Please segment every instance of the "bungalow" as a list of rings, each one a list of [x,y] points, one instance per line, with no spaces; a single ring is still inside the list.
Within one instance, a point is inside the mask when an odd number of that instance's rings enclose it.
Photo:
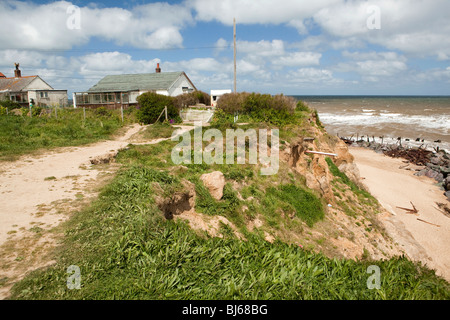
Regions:
[[[28,107],[31,102],[36,106],[51,106],[55,105],[64,106],[68,105],[67,90],[56,90],[37,75],[29,76],[22,76],[19,67],[19,63],[15,63],[14,77],[7,77],[2,73],[0,73],[0,100],[9,100],[17,102],[24,107]]]
[[[103,78],[86,92],[75,92],[73,95],[74,107],[88,107],[92,108],[101,107],[115,108],[126,107],[137,104],[137,97],[143,93],[148,92],[156,92],[154,93],[170,96],[175,96],[197,90],[194,85],[184,72],[166,72],[162,73],[158,63],[155,73],[113,75],[109,75]]]
[[[211,90],[210,92],[211,101],[211,105],[212,107],[216,107],[217,106],[217,102],[220,97],[221,96],[225,94],[233,92],[229,89],[224,89],[226,90]]]

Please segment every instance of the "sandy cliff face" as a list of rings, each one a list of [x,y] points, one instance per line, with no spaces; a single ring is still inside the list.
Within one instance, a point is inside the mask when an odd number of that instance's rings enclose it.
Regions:
[[[365,198],[363,193],[359,194],[332,174],[325,155],[306,153],[307,150],[337,154],[330,157],[335,165],[358,187],[363,188],[354,160],[345,143],[336,137],[330,136],[322,129],[311,125],[307,131],[297,135],[289,141],[283,141],[280,151],[280,166],[278,174],[271,178],[271,186],[284,184],[286,176],[290,174],[304,180],[305,187],[310,189],[322,199],[326,211],[324,219],[309,227],[306,223],[299,221],[294,228],[290,222],[298,218],[292,213],[280,208],[277,211],[279,222],[275,228],[261,212],[251,212],[248,203],[261,203],[262,199],[256,197],[243,198],[241,192],[255,182],[251,179],[239,182],[229,179],[213,186],[200,179],[212,195],[222,192],[224,185],[229,182],[244,204],[239,208],[240,213],[247,220],[246,229],[251,232],[261,231],[267,241],[272,241],[276,238],[288,243],[294,243],[303,247],[334,257],[342,257],[354,259],[366,258],[380,259],[403,254],[396,244],[387,236],[380,222],[385,213],[375,200]],[[185,220],[194,230],[205,231],[211,236],[221,236],[220,225],[224,224],[229,226],[238,238],[245,240],[244,236],[229,219],[220,215],[205,215],[195,208],[195,188],[191,185],[184,194],[178,194],[168,200],[159,199],[162,208],[170,208],[169,213],[170,218]],[[214,173],[221,176],[220,171]],[[216,197],[219,202],[224,200]]]

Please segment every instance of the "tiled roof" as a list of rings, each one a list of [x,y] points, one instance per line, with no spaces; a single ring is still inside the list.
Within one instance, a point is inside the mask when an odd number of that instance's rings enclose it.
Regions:
[[[34,79],[38,77],[39,76],[23,76],[25,77],[16,78],[10,77],[12,78],[0,78],[0,91],[7,91],[16,92],[21,91],[31,83]]]
[[[161,73],[132,74],[116,75],[110,75],[103,78],[95,85],[88,90],[88,92],[110,92],[144,90],[167,90],[178,78],[184,74],[184,72],[165,72]]]

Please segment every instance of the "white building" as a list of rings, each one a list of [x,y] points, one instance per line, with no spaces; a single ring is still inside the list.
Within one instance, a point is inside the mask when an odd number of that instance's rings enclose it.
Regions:
[[[194,85],[184,72],[166,72],[162,73],[158,63],[155,73],[113,75],[109,75],[105,77],[87,91],[74,93],[73,97],[74,101],[74,107],[98,107],[102,106],[106,107],[115,108],[122,106],[126,107],[130,105],[137,104],[137,97],[146,92],[154,92],[158,94],[170,96],[175,96],[197,90]]]
[[[26,108],[31,102],[36,106],[52,106],[56,105],[61,106],[66,106],[68,102],[67,94],[67,90],[56,90],[37,75],[29,76],[22,76],[19,68],[19,64],[16,64],[15,75],[14,77],[7,77],[2,73],[0,73],[0,100],[9,100],[17,102]]]
[[[216,107],[217,103],[217,101],[220,97],[222,95],[227,93],[231,93],[233,91],[231,90],[226,89],[224,90],[211,90],[210,93],[211,101],[211,105],[212,107]]]

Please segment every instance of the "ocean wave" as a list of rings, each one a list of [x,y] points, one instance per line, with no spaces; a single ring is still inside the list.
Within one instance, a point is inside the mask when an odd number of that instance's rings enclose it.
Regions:
[[[428,129],[433,129],[441,131],[444,134],[449,134],[450,130],[450,115],[435,115],[431,116],[421,115],[407,115],[399,113],[387,113],[375,114],[371,113],[351,114],[339,113],[341,114],[331,113],[319,113],[319,117],[324,124],[337,125],[356,125],[374,126],[386,124],[396,124],[411,125]]]

